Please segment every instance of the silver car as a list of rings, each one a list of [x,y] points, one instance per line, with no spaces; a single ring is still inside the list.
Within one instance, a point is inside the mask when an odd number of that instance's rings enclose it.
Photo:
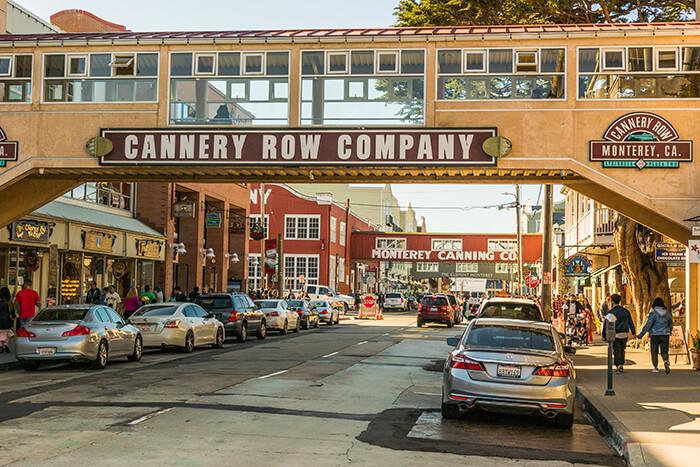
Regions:
[[[541,414],[554,421],[555,425],[562,428],[572,428],[574,417],[575,376],[573,364],[566,353],[574,350],[563,346],[555,328],[549,323],[504,319],[478,318],[470,322],[461,338],[450,338],[447,343],[457,347],[448,355],[443,374],[442,401],[442,414],[445,419],[457,419],[461,413],[474,409],[504,413],[529,414]]]
[[[340,319],[339,314],[339,310],[335,307],[332,306],[330,302],[326,301],[311,301],[310,305],[315,308],[318,313],[319,317],[319,321],[327,324],[328,325],[338,324]]]
[[[179,347],[188,352],[192,352],[196,346],[211,345],[215,348],[223,347],[225,336],[224,325],[200,306],[193,303],[166,302],[143,306],[130,316],[129,321],[141,331],[144,347]]]
[[[128,324],[111,308],[100,305],[67,305],[44,308],[28,323],[18,330],[16,344],[16,357],[26,371],[37,370],[41,363],[70,362],[90,361],[94,368],[101,369],[107,365],[108,360],[120,357],[126,357],[131,361],[137,361],[141,359],[143,347],[142,337],[138,329]]]
[[[292,309],[285,300],[279,299],[264,299],[255,301],[266,317],[266,321],[267,329],[272,330],[278,330],[281,334],[286,335],[291,330],[294,332],[299,332],[301,324],[301,320],[297,312]]]

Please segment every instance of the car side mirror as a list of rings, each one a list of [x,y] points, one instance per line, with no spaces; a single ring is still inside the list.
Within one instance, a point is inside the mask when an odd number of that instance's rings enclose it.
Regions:
[[[577,350],[575,347],[571,346],[564,346],[564,352],[568,355],[575,355]]]
[[[460,338],[458,337],[454,337],[450,338],[447,338],[447,344],[453,347],[455,347],[459,344]]]

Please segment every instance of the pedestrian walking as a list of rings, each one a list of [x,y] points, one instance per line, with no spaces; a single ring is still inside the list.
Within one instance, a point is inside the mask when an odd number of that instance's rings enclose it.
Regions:
[[[36,309],[40,307],[40,298],[37,292],[32,289],[33,284],[31,280],[25,280],[22,286],[22,290],[16,294],[15,301],[19,306],[19,316],[20,326],[24,326],[28,322],[35,316]]]
[[[625,354],[625,349],[630,333],[636,334],[635,326],[631,316],[628,310],[620,305],[621,301],[621,296],[617,294],[613,294],[611,298],[614,306],[606,316],[605,319],[615,323],[615,339],[613,343],[613,348],[614,364],[616,367],[616,373],[620,373],[624,372]],[[603,325],[603,339],[607,339],[606,332],[606,327]]]
[[[105,305],[105,300],[106,296],[109,291],[109,289],[108,287],[104,287],[103,289],[102,287],[101,300],[100,304]]]
[[[128,292],[126,297],[123,302],[124,310],[124,317],[129,318],[140,306],[138,291],[135,287],[131,287]]]
[[[648,332],[650,336],[650,344],[651,358],[653,367],[652,372],[657,374],[658,370],[658,355],[660,351],[664,364],[665,372],[670,374],[669,347],[670,334],[673,328],[673,319],[670,312],[666,308],[662,299],[657,296],[653,302],[651,311],[644,326],[639,334],[636,338],[640,339]]]
[[[86,299],[85,304],[101,304],[102,300],[102,295],[100,290],[97,286],[97,284],[94,280],[90,284],[90,288],[86,295]]]
[[[145,284],[144,288],[144,292],[139,296],[139,299],[142,305],[152,304],[157,302],[157,298],[155,294],[154,293],[150,291],[150,286]]]
[[[180,302],[186,302],[188,301],[187,296],[186,294],[182,292],[181,288],[178,286],[176,286],[173,291],[173,300],[171,301]]]
[[[583,307],[586,314],[587,320],[587,328],[588,332],[587,341],[589,344],[593,342],[594,320],[594,316],[591,305],[587,298],[583,298]]]
[[[378,295],[377,302],[378,306],[381,312],[383,312],[384,308],[384,294],[381,292],[380,291]]]
[[[8,344],[14,335],[14,327],[15,315],[14,306],[9,288],[3,286],[0,290],[0,353],[11,353]]]
[[[200,295],[199,290],[200,290],[198,286],[194,286],[193,290],[190,292],[189,297],[188,296],[190,302],[195,302],[195,301],[199,296]]]
[[[122,302],[120,295],[116,291],[114,286],[110,285],[107,290],[107,292],[104,296],[104,304],[118,312]]]
[[[162,290],[160,286],[156,286],[154,290],[155,290],[156,302],[159,303],[163,303],[164,301],[164,295]]]

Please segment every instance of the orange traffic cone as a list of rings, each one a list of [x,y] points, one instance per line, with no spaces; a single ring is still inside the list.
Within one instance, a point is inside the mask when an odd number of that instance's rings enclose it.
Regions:
[[[377,311],[375,315],[375,320],[383,320],[382,308],[377,307]]]

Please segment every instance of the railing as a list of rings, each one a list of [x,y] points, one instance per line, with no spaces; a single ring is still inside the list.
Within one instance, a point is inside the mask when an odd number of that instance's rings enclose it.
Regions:
[[[599,236],[605,236],[612,235],[614,226],[613,216],[614,210],[607,208],[598,208],[596,209],[587,211],[577,222],[566,230],[565,235],[565,245],[571,245],[572,247],[566,249],[565,255],[569,256],[588,246],[602,242]]]

